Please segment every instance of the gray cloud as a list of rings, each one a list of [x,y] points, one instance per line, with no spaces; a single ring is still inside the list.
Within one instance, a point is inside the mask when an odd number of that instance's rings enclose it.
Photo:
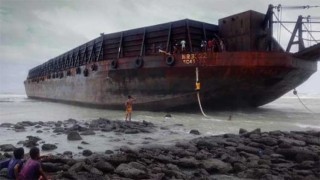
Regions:
[[[293,0],[289,2],[286,0],[274,0],[270,1],[258,0],[187,0],[164,0],[160,1],[156,0],[97,0],[93,1],[79,0],[57,0],[53,1],[47,0],[30,0],[26,1],[18,0],[0,0],[0,82],[0,92],[8,91],[23,92],[23,81],[26,77],[28,70],[33,67],[65,52],[79,45],[99,36],[100,32],[110,33],[139,27],[157,24],[187,18],[217,24],[218,19],[220,18],[251,9],[260,12],[265,13],[269,3],[275,4],[298,5],[319,5],[319,0],[307,0],[302,2],[297,0]],[[299,88],[306,92],[320,92],[320,85],[318,85],[320,80],[320,74],[318,71],[310,80]],[[303,11],[284,11],[283,17],[295,20],[297,14],[308,15],[318,15],[319,8],[317,9],[310,9]],[[283,30],[281,41],[284,46],[289,37]],[[12,76],[12,72],[18,72]],[[319,26],[314,28],[320,30]],[[320,39],[319,34],[316,38]]]

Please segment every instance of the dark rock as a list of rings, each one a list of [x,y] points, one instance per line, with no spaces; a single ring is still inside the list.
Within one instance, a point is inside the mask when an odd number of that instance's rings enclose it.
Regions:
[[[251,140],[260,139],[261,135],[256,133],[252,133],[254,134],[249,134],[249,137]]]
[[[234,162],[233,168],[235,172],[239,172],[243,171],[247,168],[243,163],[237,162],[235,164]]]
[[[91,130],[86,130],[88,131],[81,132],[80,135],[95,135],[96,133],[95,132]]]
[[[292,146],[290,143],[286,142],[281,142],[280,140],[279,148],[291,148]]]
[[[169,130],[169,128],[167,127],[160,127],[161,130]]]
[[[216,142],[210,141],[210,139],[206,139],[202,138],[204,139],[198,139],[196,143],[196,146],[201,149],[201,148],[205,148],[209,149],[209,150],[214,148],[219,146],[218,145]]]
[[[305,142],[310,145],[315,145],[320,146],[320,139],[318,134],[318,137],[315,137],[307,138]]]
[[[95,175],[102,176],[103,174],[103,172],[102,172],[98,169],[90,165],[85,164],[83,165],[84,169],[86,169],[90,174],[91,175]]]
[[[165,117],[167,118],[171,118],[173,116],[170,114],[166,114]]]
[[[232,166],[228,163],[226,163],[218,159],[207,159],[209,160],[204,160],[201,162],[205,170],[207,170],[209,172],[215,172],[222,173],[224,173],[222,174],[227,173],[232,170]]]
[[[2,144],[4,145],[0,145],[0,151],[8,152],[9,151],[14,151],[15,148],[16,147],[11,144]]]
[[[64,154],[63,155],[70,157],[72,157],[73,153],[70,151],[66,151],[62,153]]]
[[[296,140],[294,139],[281,137],[279,140],[279,142],[285,144],[289,144],[293,146],[305,146],[306,144],[306,142],[304,141]]]
[[[0,127],[9,128],[13,126],[13,124],[11,123],[2,123],[1,122]]]
[[[252,154],[256,154],[257,155],[258,154],[260,149],[259,148],[255,148],[248,146],[242,145],[238,145],[240,146],[236,147],[237,151],[242,151],[247,152]]]
[[[73,165],[69,168],[68,172],[77,172],[81,170],[83,168],[84,162],[80,162],[82,161],[78,162]]]
[[[41,166],[45,172],[52,172],[50,173],[54,172],[57,172],[61,170],[62,168],[62,164],[60,163],[42,162],[44,163],[41,163]]]
[[[86,144],[84,145],[90,144],[88,142],[84,141],[82,141],[81,144]]]
[[[243,134],[249,132],[245,129],[241,128],[239,130],[239,134]]]
[[[42,126],[40,125],[36,125],[35,128],[42,128]]]
[[[81,150],[82,149],[84,148],[80,146],[76,147]]]
[[[136,151],[135,151],[129,147],[127,146],[121,146],[120,149],[121,152],[126,153],[132,154],[136,154]]]
[[[111,150],[107,150],[106,149],[105,154],[112,154],[115,153]]]
[[[68,133],[67,139],[72,141],[77,140],[82,140],[82,139],[78,132],[74,131],[72,131]]]
[[[58,127],[54,128],[53,132],[56,133],[64,133],[65,131],[65,129],[61,127]]]
[[[23,126],[33,126],[37,123],[29,121],[28,121],[23,121],[19,123],[17,123]]]
[[[298,164],[296,167],[296,169],[311,169],[315,166],[315,162],[313,161],[303,161],[303,162]]]
[[[283,155],[286,159],[293,160],[297,160],[295,161],[300,162],[308,160],[319,160],[319,156],[315,153],[311,151],[306,148],[298,147],[293,147],[291,148],[284,149],[282,148],[278,148],[276,151],[276,153]]]
[[[127,129],[123,132],[126,134],[138,134],[140,131],[136,129]]]
[[[189,157],[191,158],[184,157],[186,158],[182,158],[176,161],[178,162],[176,164],[179,166],[186,168],[197,168],[199,164],[199,162],[193,157]]]
[[[107,162],[100,160],[96,163],[95,163],[94,167],[95,167],[103,172],[107,173],[109,172],[113,172],[115,168],[114,167],[113,165],[108,162]]]
[[[253,141],[261,143],[265,145],[272,146],[274,146],[278,144],[278,140],[274,138],[270,137],[262,137],[258,139],[253,139]]]
[[[56,128],[57,127],[61,127],[62,125],[62,121],[59,121],[54,124]]]
[[[197,130],[193,129],[188,133],[196,135],[200,135],[200,132]]]
[[[24,144],[26,142],[24,141],[18,141],[17,144]]]
[[[132,167],[146,172],[147,170],[147,168],[144,164],[136,162],[130,162],[128,165]]]
[[[23,125],[19,124],[15,124],[14,127],[15,130],[25,130],[25,127]]]
[[[91,156],[93,154],[92,151],[88,150],[83,150],[82,155],[85,156]]]
[[[128,178],[137,179],[147,178],[148,177],[146,172],[144,171],[133,167],[128,164],[123,164],[125,163],[121,164],[115,169],[115,173],[119,174],[120,175]]]
[[[27,136],[27,138],[28,140],[37,142],[41,140],[41,138],[34,136]]]
[[[70,119],[63,121],[70,124],[76,124],[77,122],[77,120],[70,118]]]
[[[248,133],[252,134],[260,134],[261,133],[261,129],[259,128],[255,129],[252,131]]]
[[[2,168],[4,169],[0,169],[0,179],[7,180],[9,180],[9,178],[7,178],[8,172],[8,168]]]
[[[41,150],[48,151],[52,150],[57,149],[57,146],[53,144],[44,144],[40,147],[43,149]]]
[[[258,128],[254,130],[253,131],[241,134],[242,135],[246,137],[248,137],[253,134],[257,134],[260,135],[261,131],[261,130],[262,129]]]
[[[114,129],[112,128],[114,127],[108,126],[105,127],[100,130],[103,132],[110,132]]]
[[[36,133],[42,133],[44,131],[41,130],[37,130]]]
[[[87,128],[77,124],[73,125],[70,129],[69,127],[69,131],[80,131],[78,132],[86,131],[89,129]]]
[[[25,147],[29,147],[29,148],[40,145],[36,142],[38,141],[27,140],[23,142],[23,144]]]
[[[12,158],[13,156],[14,155],[10,153],[10,154],[6,152],[3,154],[4,158]]]

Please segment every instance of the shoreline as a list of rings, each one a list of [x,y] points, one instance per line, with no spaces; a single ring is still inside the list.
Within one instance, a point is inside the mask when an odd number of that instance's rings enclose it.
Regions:
[[[244,129],[240,129],[238,134],[226,134],[210,136],[196,136],[200,133],[196,130],[192,130],[192,136],[183,140],[178,140],[172,145],[164,145],[156,142],[150,143],[154,140],[148,136],[162,129],[169,132],[171,127],[158,127],[147,121],[138,122],[134,121],[129,123],[122,121],[113,121],[101,118],[86,123],[86,126],[79,125],[79,121],[72,119],[62,121],[41,123],[37,122],[21,122],[16,124],[2,123],[0,128],[12,128],[18,132],[26,127],[35,127],[50,125],[54,133],[60,133],[66,135],[68,139],[79,139],[73,141],[82,142],[81,137],[89,135],[97,136],[95,132],[106,131],[134,136],[143,133],[141,146],[135,146],[130,144],[124,145],[115,150],[107,150],[103,153],[97,153],[86,148],[82,149],[82,156],[76,157],[74,152],[69,151],[53,155],[42,161],[43,168],[52,179],[88,179],[92,178],[103,179],[121,179],[125,178],[132,179],[202,179],[223,178],[240,179],[244,178],[257,179],[320,179],[320,131],[279,131],[261,132],[260,128],[249,132]],[[30,136],[22,145],[26,147],[38,144],[39,149],[43,149],[45,143],[39,145],[36,137]],[[47,152],[55,148],[54,144],[46,144]],[[0,160],[5,156],[1,152]],[[175,126],[183,126],[181,123]],[[76,135],[71,137],[72,133]],[[3,151],[3,146],[0,147]]]

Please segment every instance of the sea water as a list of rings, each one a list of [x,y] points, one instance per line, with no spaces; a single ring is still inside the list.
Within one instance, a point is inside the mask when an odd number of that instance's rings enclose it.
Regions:
[[[300,100],[295,95],[286,95],[271,103],[255,109],[220,111],[206,111],[206,107],[203,107],[208,117],[204,117],[201,113],[198,106],[194,106],[195,110],[191,112],[161,112],[139,111],[133,111],[133,121],[148,121],[153,123],[158,127],[155,133],[150,134],[116,134],[113,132],[96,132],[97,134],[93,136],[82,136],[84,141],[88,142],[88,145],[84,145],[77,141],[68,141],[65,134],[58,135],[52,132],[52,129],[46,129],[43,126],[43,133],[36,133],[37,129],[33,127],[27,127],[25,132],[16,132],[9,128],[0,128],[0,144],[11,144],[17,147],[21,147],[17,143],[22,140],[26,140],[26,136],[30,135],[40,137],[43,143],[57,144],[58,148],[48,153],[61,153],[65,151],[70,151],[80,154],[79,146],[85,149],[89,149],[96,152],[103,152],[106,150],[115,150],[124,145],[134,147],[142,146],[146,144],[165,145],[170,145],[179,140],[186,140],[200,136],[189,134],[190,130],[195,129],[201,133],[201,136],[212,135],[216,135],[226,133],[239,133],[239,128],[243,128],[249,131],[259,127],[263,131],[281,130],[283,131],[312,130],[320,131],[320,95],[307,95],[300,95]],[[113,110],[90,108],[51,102],[28,99],[25,95],[0,94],[0,123],[15,123],[23,121],[41,121],[45,122],[52,121],[63,121],[72,118],[84,123],[94,119],[102,118],[124,121],[124,110]],[[165,117],[169,113],[171,117]]]

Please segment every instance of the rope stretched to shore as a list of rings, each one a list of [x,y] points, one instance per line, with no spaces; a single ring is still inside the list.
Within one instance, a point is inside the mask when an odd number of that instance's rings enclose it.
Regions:
[[[200,95],[199,90],[197,93],[197,97],[199,105],[199,107],[201,111],[201,113],[202,113],[204,117],[209,118],[204,112],[201,104]],[[196,83],[199,82],[198,67],[196,67]]]
[[[201,104],[199,92],[197,92],[197,96],[199,105],[201,112],[202,113],[204,117],[209,118],[204,112],[202,108],[202,105]]]
[[[302,101],[299,96],[296,89],[294,89],[293,94],[297,96],[299,101],[300,101],[300,102],[305,108],[307,110],[313,114],[315,113],[307,107]]]

